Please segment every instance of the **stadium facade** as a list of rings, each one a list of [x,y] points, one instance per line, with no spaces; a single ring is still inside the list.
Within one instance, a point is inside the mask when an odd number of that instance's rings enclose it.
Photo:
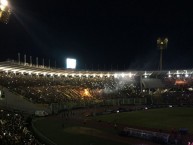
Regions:
[[[39,66],[35,65],[30,65],[26,63],[19,63],[12,61],[3,61],[5,62],[0,62],[0,72],[3,72],[8,74],[23,75],[41,76],[57,78],[57,77],[86,78],[112,78],[120,80],[129,80],[126,82],[130,82],[138,80],[138,84],[140,85],[141,90],[141,92],[143,88],[149,89],[154,88],[159,88],[176,87],[182,86],[183,87],[191,87],[192,83],[193,75],[192,77],[193,71],[193,70],[173,70],[151,71],[128,71],[130,70],[122,71],[91,71],[83,70],[63,69],[59,69],[47,67],[40,65]]]

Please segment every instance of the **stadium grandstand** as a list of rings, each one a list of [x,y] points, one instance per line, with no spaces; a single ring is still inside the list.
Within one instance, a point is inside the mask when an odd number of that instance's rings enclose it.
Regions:
[[[0,104],[1,110],[0,114],[1,116],[2,132],[0,132],[1,144],[7,144],[25,142],[29,144],[37,144],[41,145],[41,141],[36,138],[30,130],[28,126],[24,114],[31,114],[35,115],[35,112],[44,110],[49,114],[57,114],[61,111],[66,111],[78,108],[90,108],[94,110],[100,106],[104,109],[98,109],[98,111],[105,109],[103,107],[119,108],[121,112],[121,106],[136,110],[144,109],[153,105],[192,105],[193,101],[193,91],[192,70],[181,70],[159,71],[92,71],[69,69],[59,69],[35,65],[30,65],[26,63],[20,63],[12,61],[0,62]],[[16,137],[11,140],[9,138],[14,132]],[[11,124],[10,120],[15,120],[16,124]],[[93,115],[99,113],[93,111]]]
[[[184,103],[188,102],[187,100],[193,96],[192,89],[192,70],[182,70],[160,71],[122,71],[124,72],[116,71],[84,71],[68,69],[55,69],[42,66],[32,65],[19,63],[12,61],[6,61],[4,62],[0,62],[0,85],[5,88],[24,97],[29,102],[39,104],[45,104],[73,102],[73,103],[90,102],[108,102],[108,100],[113,99],[126,98],[124,99],[133,98],[147,98],[144,96],[153,95],[158,95],[163,96],[168,103],[174,103],[180,100]],[[131,100],[123,100],[122,103],[131,102]],[[179,90],[185,93],[178,93]],[[171,96],[175,96],[177,95],[176,99]],[[147,103],[146,101],[143,100],[142,102]]]

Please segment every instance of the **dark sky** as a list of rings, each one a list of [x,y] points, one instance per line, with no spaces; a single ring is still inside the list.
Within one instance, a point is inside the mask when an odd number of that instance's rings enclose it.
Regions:
[[[76,58],[78,62],[78,68],[83,69],[86,67],[88,69],[94,68],[103,70],[104,68],[109,70],[110,68],[122,70],[122,69],[143,70],[158,70],[159,58],[159,51],[156,45],[156,41],[158,37],[169,37],[168,48],[164,50],[163,59],[163,69],[189,69],[193,67],[193,2],[190,1],[164,0],[90,0],[86,1],[80,0],[10,0],[13,11],[8,24],[0,24],[0,51],[0,61],[4,60],[8,58],[13,59],[17,59],[17,53],[20,52],[22,56],[26,53],[28,61],[31,54],[35,63],[35,57],[39,57],[40,65],[44,57],[46,64],[50,58],[53,66],[55,59],[58,67],[64,67],[64,62],[65,58],[70,57]]]

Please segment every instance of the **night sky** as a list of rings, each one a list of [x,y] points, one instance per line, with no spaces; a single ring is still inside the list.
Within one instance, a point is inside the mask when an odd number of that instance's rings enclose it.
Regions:
[[[48,58],[53,66],[55,59],[59,68],[64,67],[65,58],[72,57],[77,59],[77,64],[79,69],[95,69],[106,70],[117,69],[121,70],[125,69],[136,70],[158,70],[159,66],[159,51],[156,45],[156,41],[158,37],[167,37],[169,41],[167,49],[163,53],[163,69],[189,69],[193,68],[193,2],[190,1],[158,0],[90,0],[86,1],[82,0],[10,0],[11,5],[13,12],[7,25],[2,23],[0,25],[0,62],[8,58],[13,59],[17,59],[17,53],[20,52],[22,61],[25,53],[29,63],[29,56],[33,56],[33,61],[35,64],[35,57],[39,57],[39,64],[43,63],[41,58],[45,58],[45,64],[48,64]]]

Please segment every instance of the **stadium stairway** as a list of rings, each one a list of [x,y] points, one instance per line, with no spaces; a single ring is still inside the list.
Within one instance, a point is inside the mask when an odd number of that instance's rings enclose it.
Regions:
[[[1,86],[0,88],[2,89],[5,94],[5,98],[1,98],[0,101],[0,107],[10,109],[12,110],[13,109],[25,112],[25,113],[34,114],[35,111],[38,110],[44,110],[48,112],[49,114],[50,110],[50,107],[48,105],[34,104],[25,99],[24,97],[20,95],[10,91],[6,88]]]

